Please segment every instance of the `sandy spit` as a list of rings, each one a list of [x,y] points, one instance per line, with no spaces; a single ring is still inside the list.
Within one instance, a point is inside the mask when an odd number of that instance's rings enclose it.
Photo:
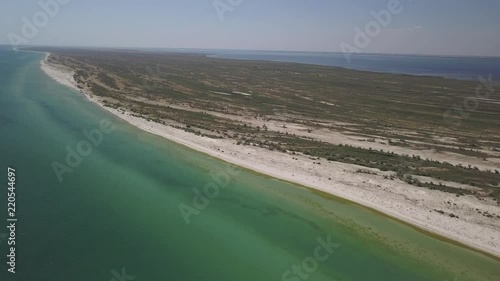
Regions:
[[[331,194],[363,205],[423,229],[495,256],[500,257],[500,221],[497,217],[489,218],[483,215],[484,213],[500,215],[500,209],[493,200],[486,199],[482,200],[472,196],[457,197],[449,193],[417,187],[398,180],[391,180],[383,177],[394,173],[384,172],[354,165],[323,160],[312,160],[306,155],[290,155],[257,147],[236,145],[233,140],[225,139],[219,140],[198,136],[170,126],[148,121],[142,118],[133,116],[129,113],[106,107],[98,98],[78,88],[73,78],[73,70],[60,65],[48,64],[49,53],[46,58],[41,61],[41,68],[49,76],[56,81],[82,93],[91,101],[108,111],[140,129],[176,142],[196,150],[239,166],[280,179],[292,182]],[[377,174],[357,173],[360,169],[372,171]],[[443,214],[434,210],[441,210]],[[458,217],[451,217],[450,213]]]

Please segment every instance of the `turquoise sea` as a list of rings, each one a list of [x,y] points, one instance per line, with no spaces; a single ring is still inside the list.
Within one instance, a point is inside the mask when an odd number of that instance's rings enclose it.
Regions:
[[[0,225],[0,280],[39,281],[147,280],[152,281],[222,281],[379,280],[424,281],[465,280],[500,280],[500,261],[433,236],[373,211],[340,199],[238,168],[230,170],[224,162],[139,130],[111,115],[85,99],[79,93],[53,81],[41,71],[39,64],[44,55],[39,53],[16,52],[0,47]],[[7,272],[7,166],[16,169],[16,274]],[[73,165],[60,182],[53,168],[53,162],[67,165],[68,148],[89,152]],[[89,148],[81,144],[88,139],[83,132],[95,132],[103,121],[114,128]],[[205,187],[212,191],[208,200],[194,196]],[[188,224],[181,214],[180,207],[193,213]]]

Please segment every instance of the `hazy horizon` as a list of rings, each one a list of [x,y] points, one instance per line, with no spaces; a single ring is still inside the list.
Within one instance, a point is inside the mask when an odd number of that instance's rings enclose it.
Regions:
[[[343,51],[331,51],[287,50],[281,50],[277,49],[273,50],[255,49],[241,49],[219,48],[201,48],[179,47],[146,47],[124,46],[87,46],[83,45],[79,46],[75,45],[26,45],[19,48],[28,47],[47,47],[64,48],[87,49],[108,49],[113,50],[120,49],[133,51],[136,50],[140,51],[169,50],[175,51],[176,50],[210,51],[232,51],[265,52],[295,53],[339,54],[343,54]],[[408,53],[400,52],[402,53],[368,52],[363,52],[355,55],[384,55],[407,56],[450,57],[493,58],[500,58],[500,54],[498,55],[485,56],[481,55],[465,55],[457,54],[459,55],[445,54],[428,54],[424,53],[420,54],[412,53]],[[0,46],[12,47],[10,44],[1,43]]]
[[[97,1],[80,2],[68,0],[31,0],[20,2],[7,2],[0,13],[5,23],[0,28],[0,44],[10,45],[14,38],[27,45],[109,48],[217,49],[267,51],[344,52],[347,45],[363,53],[386,54],[500,57],[500,20],[494,12],[500,10],[500,2],[484,0],[475,2],[446,0],[437,2],[401,0],[380,0],[330,1],[322,0],[307,2],[297,0],[255,1],[200,0],[195,3],[175,0],[166,1],[148,0],[138,3],[130,0],[101,3]],[[355,44],[359,31],[368,34],[367,26],[374,22],[378,22],[378,28],[372,29],[373,36],[368,37],[367,44]],[[27,24],[36,22],[40,23],[33,34],[23,36]],[[395,12],[386,17],[386,13],[391,5]],[[40,11],[51,16],[44,18]],[[377,21],[376,13],[384,21]]]

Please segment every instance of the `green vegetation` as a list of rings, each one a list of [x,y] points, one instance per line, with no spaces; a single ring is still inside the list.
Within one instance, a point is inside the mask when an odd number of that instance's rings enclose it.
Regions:
[[[444,113],[467,98],[474,96],[478,82],[428,77],[374,73],[337,68],[287,63],[219,59],[209,58],[202,55],[46,48],[37,49],[52,52],[51,61],[76,69],[75,79],[82,88],[88,88],[93,94],[105,98],[106,106],[131,111],[137,116],[212,138],[230,138],[240,145],[251,145],[293,154],[300,153],[315,157],[393,172],[395,177],[411,184],[463,195],[490,196],[500,200],[500,176],[498,172],[481,170],[466,163],[458,165],[421,158],[415,155],[396,154],[387,150],[393,148],[434,151],[476,158],[488,164],[488,158],[500,158],[500,102],[481,101],[478,109],[460,120],[460,126],[454,126],[457,117],[445,119]],[[375,145],[384,142],[387,146],[386,150],[361,148],[318,139],[315,132],[333,132],[364,139],[367,143]],[[466,190],[435,183],[422,183],[414,176],[424,176],[444,181],[460,183],[476,187],[481,191]],[[301,131],[290,132],[289,127],[300,127]]]

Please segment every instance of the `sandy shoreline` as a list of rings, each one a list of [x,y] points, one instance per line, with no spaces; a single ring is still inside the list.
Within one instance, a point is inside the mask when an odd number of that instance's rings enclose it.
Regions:
[[[48,55],[41,63],[42,70],[54,80],[82,93],[91,101],[140,129],[176,142],[201,152],[248,169],[280,179],[292,182],[331,194],[361,204],[418,227],[495,256],[500,257],[500,224],[498,220],[493,220],[482,215],[483,212],[500,215],[500,208],[491,200],[481,200],[471,196],[457,197],[453,194],[414,186],[398,180],[387,179],[383,176],[395,174],[349,164],[321,160],[311,160],[307,155],[292,155],[256,147],[236,145],[233,140],[225,139],[217,140],[192,134],[179,129],[146,120],[103,105],[98,98],[77,87],[72,70],[59,65],[49,65],[47,61]],[[357,172],[361,169],[376,173],[376,175]],[[450,213],[459,217],[450,217]],[[434,211],[442,210],[444,214]]]

